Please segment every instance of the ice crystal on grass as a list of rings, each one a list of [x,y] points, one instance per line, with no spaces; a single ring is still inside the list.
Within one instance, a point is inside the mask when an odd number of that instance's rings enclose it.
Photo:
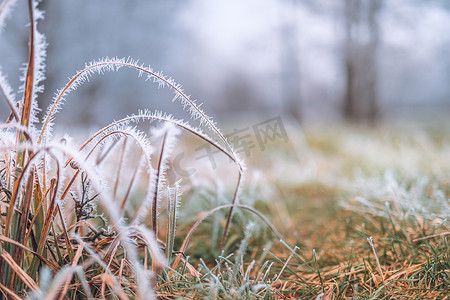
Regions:
[[[4,0],[0,5],[0,34],[2,33],[5,27],[5,22],[10,16],[13,9],[17,2],[17,0]]]
[[[54,114],[58,112],[66,96],[72,91],[85,82],[89,80],[89,78],[95,74],[103,74],[107,72],[117,71],[124,67],[127,67],[138,71],[138,76],[142,76],[142,74],[146,74],[146,80],[150,80],[158,84],[159,87],[167,87],[175,93],[174,101],[178,100],[181,104],[190,114],[193,120],[199,120],[200,126],[204,126],[208,128],[217,135],[217,138],[223,142],[225,148],[230,151],[235,161],[239,161],[236,155],[224,136],[218,128],[215,122],[207,115],[202,110],[195,100],[191,100],[191,97],[185,94],[181,86],[175,82],[172,78],[165,77],[162,73],[156,72],[150,67],[146,67],[142,64],[138,66],[137,62],[129,58],[106,58],[86,64],[85,68],[72,77],[63,89],[57,92],[52,104],[48,107],[46,115],[43,121],[43,126],[41,132],[40,140],[50,133],[53,124]]]
[[[15,96],[13,92],[13,90],[9,84],[6,77],[2,72],[1,67],[0,68],[0,97],[4,97],[7,102],[8,105],[16,122],[19,121],[19,114],[17,110],[18,104],[16,103]]]
[[[37,130],[34,125],[39,122],[37,115],[40,110],[37,99],[38,93],[42,93],[44,89],[42,83],[45,79],[45,72],[46,66],[45,62],[47,45],[45,36],[37,30],[38,21],[44,18],[44,13],[37,8],[38,4],[38,1],[32,1],[31,13],[33,16],[33,20],[30,26],[32,32],[30,34],[32,38],[30,48],[30,55],[28,63],[23,68],[23,73],[20,79],[23,83],[18,91],[24,94],[24,100],[25,102],[26,89],[32,90],[30,95],[31,103],[29,114],[29,118],[27,121],[34,136],[37,135]],[[32,79],[31,84],[27,82],[27,77]]]
[[[0,260],[0,277],[7,281],[0,288],[13,298],[25,291],[19,281],[25,282],[35,298],[76,297],[82,294],[91,298],[106,297],[105,289],[121,298],[136,296],[145,299],[155,297],[153,290],[156,278],[171,261],[172,256],[177,250],[175,246],[177,211],[180,205],[181,190],[180,181],[169,187],[166,178],[170,159],[179,135],[183,133],[192,134],[216,148],[231,159],[237,167],[237,179],[231,204],[215,208],[206,215],[222,209],[230,210],[223,233],[222,244],[227,235],[232,215],[232,209],[236,206],[252,211],[267,222],[269,221],[251,208],[237,204],[244,169],[244,165],[212,119],[206,115],[199,104],[183,91],[182,87],[171,78],[130,58],[105,58],[88,63],[67,82],[56,94],[40,124],[37,118],[39,94],[44,90],[42,83],[45,77],[46,40],[37,27],[44,14],[38,8],[39,1],[29,0],[30,32],[29,62],[23,67],[21,92],[24,96],[17,102],[5,76],[0,72],[0,98],[5,98],[12,114],[6,123],[0,125],[0,164],[1,194],[7,196],[5,229],[0,236],[3,251],[1,255],[9,260]],[[102,128],[77,147],[68,135],[59,140],[51,136],[55,114],[61,109],[66,97],[94,75],[101,75],[107,72],[116,72],[125,67],[136,70],[138,77],[174,91],[173,101],[177,101],[190,115],[190,121],[177,120],[172,115],[157,111],[153,113],[146,110],[114,122]],[[167,216],[166,255],[162,251],[158,233],[159,214],[162,210]],[[0,31],[16,0],[4,0],[0,5]],[[48,276],[41,291],[35,282],[43,265],[48,266],[55,272],[55,276]],[[136,126],[141,121],[158,122],[151,132],[153,140]],[[203,219],[199,219],[189,232],[178,252],[183,253],[192,234]],[[200,278],[198,272],[185,261],[191,273]],[[177,252],[173,270],[182,259]],[[128,186],[125,195],[121,196],[124,180]],[[151,258],[151,273],[147,266],[147,253]],[[153,232],[147,227],[150,214]],[[152,167],[152,160],[157,157],[157,168]],[[160,204],[167,200],[167,210]]]

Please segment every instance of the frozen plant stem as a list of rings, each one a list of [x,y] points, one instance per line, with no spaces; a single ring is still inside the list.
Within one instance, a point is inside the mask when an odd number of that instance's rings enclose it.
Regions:
[[[142,299],[153,298],[154,280],[173,258],[171,253],[184,253],[192,234],[204,218],[197,221],[184,239],[180,251],[175,251],[177,207],[182,195],[178,181],[173,188],[168,188],[168,214],[165,256],[162,251],[158,236],[158,207],[166,196],[165,192],[168,163],[178,134],[183,131],[197,136],[228,156],[236,165],[238,174],[231,204],[217,207],[206,216],[220,210],[228,211],[221,242],[222,247],[230,227],[234,205],[257,215],[278,235],[272,224],[261,214],[252,208],[238,204],[238,196],[243,178],[244,165],[212,119],[204,113],[196,101],[191,99],[173,79],[129,59],[107,58],[87,64],[57,93],[41,122],[37,119],[38,105],[38,93],[42,92],[45,66],[45,37],[37,30],[38,22],[44,15],[38,8],[40,0],[27,0],[30,24],[27,63],[21,78],[23,96],[17,103],[4,76],[0,73],[0,96],[5,98],[11,112],[7,121],[0,125],[0,150],[4,156],[0,158],[0,196],[6,211],[4,215],[4,233],[0,237],[3,258],[11,256],[12,261],[0,260],[0,297],[6,295],[15,299],[25,295],[32,299],[74,299],[86,295],[90,298],[108,297],[111,292],[123,299],[136,296]],[[90,137],[78,148],[67,137],[55,142],[51,133],[54,117],[67,95],[94,75],[118,70],[124,67],[137,70],[140,76],[174,92],[173,101],[179,101],[197,125],[180,120],[161,112],[152,113],[144,111],[109,124]],[[129,123],[137,123],[142,120],[163,122],[165,126],[157,135],[162,142],[156,171],[152,168],[153,149],[150,138]],[[130,141],[138,146],[140,156],[124,197],[121,201],[122,183],[128,175],[126,167],[129,160]],[[7,11],[18,0],[0,0],[0,31]],[[134,211],[135,199],[140,199],[141,186],[134,188],[134,182],[142,178],[146,180],[145,193],[141,204]],[[117,159],[107,155],[118,140],[124,143]],[[142,265],[141,256],[151,256],[153,274]],[[108,157],[115,166],[113,174],[102,173],[111,170],[102,163]],[[177,254],[175,264],[183,261],[192,273],[198,272]],[[53,270],[55,276],[41,276],[41,270],[47,267]],[[97,263],[105,269],[99,273],[91,267]],[[41,279],[45,281],[41,291],[34,288]],[[94,217],[104,221],[101,225],[89,221]],[[150,214],[152,225],[144,226]],[[112,139],[114,145],[105,149]],[[238,262],[243,263],[243,251]],[[121,266],[118,275],[115,266]],[[100,249],[106,249],[105,255]]]
[[[386,287],[384,279],[384,275],[382,271],[380,263],[373,243],[373,238],[372,236],[368,238],[367,239],[367,240],[372,249],[376,262],[378,271],[379,271],[383,284],[383,286],[386,292]]]
[[[157,168],[156,175],[155,190],[152,205],[152,227],[156,240],[158,236],[158,235],[157,208],[159,185],[159,181],[161,174],[163,162],[163,160],[165,145],[167,137],[167,131],[166,131],[163,138],[162,142],[160,155]]]
[[[243,162],[240,161],[233,149],[228,142],[225,137],[211,119],[199,107],[199,106],[184,93],[180,85],[176,84],[172,79],[168,79],[163,75],[141,65],[137,65],[137,62],[127,59],[106,59],[93,62],[89,64],[81,71],[76,74],[57,95],[52,103],[49,107],[39,136],[38,143],[41,143],[51,130],[51,122],[60,105],[60,102],[64,102],[65,95],[69,93],[85,81],[91,76],[96,73],[102,74],[108,71],[118,71],[121,67],[126,67],[134,69],[138,71],[139,75],[146,74],[148,79],[150,79],[162,86],[168,86],[175,94],[174,100],[179,99],[184,108],[188,107],[188,110],[194,120],[199,118],[200,124],[212,130],[222,142],[226,148],[226,152],[236,164],[238,168],[238,180],[231,204],[235,204],[238,197],[239,189],[244,171]],[[231,207],[228,215],[221,242],[222,247],[228,232],[232,216],[233,207]],[[199,129],[194,129],[199,135],[203,135]],[[221,148],[215,140],[210,142]],[[91,142],[88,139],[87,143]]]
[[[21,121],[21,125],[28,129],[29,124],[32,102],[34,79],[35,50],[34,45],[34,35],[35,25],[33,13],[33,5],[32,0],[28,0],[28,6],[29,18],[30,22],[29,53],[27,71],[25,79],[24,95],[22,109]],[[16,164],[16,177],[20,171],[24,164],[25,156],[25,151],[20,151],[17,153]],[[25,141],[25,136],[21,133],[19,139],[19,145]]]

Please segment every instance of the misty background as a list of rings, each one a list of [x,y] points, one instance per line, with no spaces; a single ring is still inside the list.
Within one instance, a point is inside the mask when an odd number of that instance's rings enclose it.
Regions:
[[[131,57],[173,78],[184,87],[185,92],[201,102],[205,111],[221,123],[227,123],[244,118],[257,121],[280,115],[289,116],[303,122],[325,122],[346,120],[359,123],[373,123],[381,120],[412,117],[443,118],[450,116],[450,2],[446,0],[338,0],[245,0],[240,1],[218,0],[164,0],[140,1],[100,0],[95,1],[67,0],[44,0],[39,7],[46,11],[45,20],[39,23],[38,29],[47,35],[47,69],[44,94],[40,96],[40,106],[44,111],[57,90],[63,87],[74,74],[90,61],[104,57]],[[57,126],[102,125],[142,109],[159,109],[185,118],[178,103],[171,103],[172,95],[169,90],[158,90],[156,85],[143,81],[134,70],[122,70],[116,73],[97,76],[68,96],[62,111],[56,117]],[[27,10],[25,1],[19,1],[0,37],[0,65],[16,92],[20,84],[20,69],[27,60],[28,43]],[[0,117],[6,119],[10,113],[2,98],[0,104]]]

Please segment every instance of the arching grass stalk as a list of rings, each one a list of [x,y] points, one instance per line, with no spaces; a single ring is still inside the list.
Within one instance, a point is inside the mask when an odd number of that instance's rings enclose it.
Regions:
[[[127,67],[138,71],[139,76],[146,74],[146,80],[151,80],[159,85],[159,87],[167,87],[173,91],[175,95],[173,101],[179,100],[184,109],[188,109],[192,119],[200,121],[200,128],[190,127],[190,131],[194,131],[199,135],[204,135],[201,130],[201,126],[207,128],[213,132],[223,144],[229,157],[234,161],[238,168],[238,178],[232,200],[230,204],[235,204],[237,200],[242,178],[244,171],[244,165],[219,129],[209,116],[204,113],[197,104],[195,100],[191,100],[190,96],[186,95],[181,86],[175,82],[172,78],[166,78],[162,73],[156,72],[150,67],[146,67],[131,59],[106,58],[101,60],[92,62],[86,65],[85,68],[76,74],[55,97],[53,103],[48,107],[46,116],[43,121],[43,125],[38,139],[38,143],[42,143],[43,139],[50,136],[51,129],[54,116],[64,101],[65,96],[89,79],[92,75],[107,72],[117,71],[124,67]],[[221,247],[227,235],[232,216],[233,207],[230,207],[221,242]],[[210,138],[207,142],[220,146],[217,141]],[[129,120],[133,119],[132,116]]]
[[[231,207],[235,207],[244,209],[249,211],[259,217],[271,230],[281,241],[285,238],[281,235],[275,227],[265,216],[255,209],[249,206],[241,204],[226,204],[228,205],[223,205],[215,208],[209,211],[202,216],[198,218],[187,234],[179,250],[180,253],[186,251],[188,245],[191,237],[194,232],[198,227],[207,217],[220,210],[224,209],[228,209]],[[172,270],[176,269],[181,259],[182,254],[179,254],[178,254],[175,261],[172,265]]]
[[[0,204],[7,209],[3,221],[6,229],[0,231],[0,290],[14,300],[23,292],[35,298],[74,298],[82,294],[93,298],[108,297],[106,289],[124,299],[136,296],[141,298],[152,297],[156,277],[171,259],[175,244],[177,208],[181,197],[180,182],[169,188],[165,178],[176,139],[180,132],[189,132],[217,149],[231,159],[237,167],[237,180],[231,204],[216,208],[207,215],[223,209],[229,209],[221,241],[222,247],[228,232],[234,206],[249,210],[264,220],[275,233],[279,234],[265,217],[250,207],[237,203],[245,166],[212,119],[202,111],[196,101],[191,99],[175,81],[131,59],[105,58],[88,64],[70,80],[56,95],[41,123],[37,118],[39,93],[43,91],[46,49],[45,37],[37,30],[37,25],[44,13],[38,9],[39,0],[27,0],[30,23],[28,61],[22,77],[23,85],[20,91],[24,97],[17,102],[5,76],[0,71],[0,97],[6,99],[11,115],[6,122],[0,125],[0,196],[8,201]],[[178,101],[191,117],[190,124],[161,112],[143,111],[107,125],[88,138],[77,150],[67,137],[55,142],[51,135],[54,118],[68,94],[94,75],[125,68],[136,70],[140,76],[174,92],[173,101]],[[144,133],[129,125],[143,120],[163,122],[162,128],[152,132],[163,141],[156,169],[152,168],[153,147]],[[168,196],[166,250],[165,256],[159,247],[165,243],[158,239],[158,208],[164,198],[166,189]],[[102,172],[106,162],[113,161],[111,149],[124,138],[118,163],[112,174]],[[57,273],[44,289],[38,288],[39,271],[44,265]],[[11,7],[15,4],[16,0],[3,0],[0,4],[0,34]],[[140,204],[130,200],[135,194],[141,173],[145,176],[145,196]],[[131,143],[137,145],[138,163],[133,167],[131,176],[127,180],[126,166],[130,159]],[[194,225],[185,238],[180,251],[185,251],[191,236],[203,218]],[[144,226],[150,211],[153,230]],[[151,258],[153,273],[147,270],[147,253]],[[185,261],[191,273],[199,272]],[[126,193],[122,195],[122,186],[126,178]],[[79,203],[89,203],[88,211],[83,211],[84,206]],[[104,223],[97,228],[97,223],[96,218]],[[120,281],[122,275],[127,277],[127,281]],[[176,264],[182,259],[177,255]],[[144,254],[144,264],[140,261]]]

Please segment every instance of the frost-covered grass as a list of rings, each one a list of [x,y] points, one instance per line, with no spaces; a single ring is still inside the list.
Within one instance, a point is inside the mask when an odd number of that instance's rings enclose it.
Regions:
[[[416,126],[412,128],[402,128],[392,124],[370,129],[359,129],[338,125],[331,128],[310,128],[305,131],[306,141],[298,138],[296,146],[287,151],[283,146],[272,152],[273,166],[264,171],[265,180],[261,182],[262,186],[271,186],[271,191],[264,188],[254,204],[259,210],[269,212],[275,225],[286,237],[286,244],[299,246],[298,257],[279,244],[274,243],[267,258],[280,259],[273,272],[277,273],[292,255],[277,286],[293,297],[311,299],[325,292],[323,299],[334,299],[354,296],[363,299],[383,298],[414,299],[441,299],[448,295],[450,262],[448,241],[450,208],[450,137],[448,120],[433,126]],[[291,132],[291,139],[295,144],[295,133]],[[251,163],[249,169],[254,169]]]
[[[449,218],[450,143],[447,122],[441,122],[440,128],[432,127],[401,128],[392,124],[372,128],[358,129],[347,126],[333,126],[333,129],[308,127],[299,136],[300,128],[291,128],[289,132],[290,143],[274,143],[265,152],[253,153],[248,162],[247,180],[240,199],[242,204],[254,207],[271,221],[283,237],[282,241],[258,218],[242,210],[235,213],[223,254],[219,252],[217,230],[226,220],[226,214],[219,214],[201,224],[185,253],[194,269],[186,267],[184,274],[162,279],[156,291],[162,298],[177,295],[181,297],[231,299],[243,298],[338,299],[350,298],[361,299],[443,299],[449,293]],[[225,197],[216,196],[221,189],[207,175],[203,185],[196,185],[195,191],[185,194],[179,212],[178,233],[189,231],[197,216],[217,205],[225,203]],[[175,239],[175,249],[183,241]]]
[[[249,172],[240,203],[251,205],[267,216],[284,237],[281,243],[262,223],[243,212],[236,212],[230,232],[230,240],[222,256],[218,255],[214,236],[215,220],[211,219],[199,229],[189,249],[190,261],[203,274],[200,279],[189,276],[174,282],[162,284],[158,292],[166,296],[175,294],[199,297],[233,299],[244,297],[250,298],[333,299],[442,299],[448,296],[450,259],[449,255],[450,177],[450,140],[448,120],[431,127],[402,128],[393,124],[361,129],[345,126],[307,128],[299,136],[300,128],[293,127],[289,132],[290,142],[274,144],[264,152],[252,155],[248,161]],[[208,209],[212,203],[196,195],[183,199],[189,203],[197,203],[197,213]],[[244,234],[241,229],[250,221],[254,223]],[[240,243],[248,246],[241,260]],[[194,213],[181,206],[180,214]],[[186,225],[180,221],[179,230],[183,231]],[[217,223],[225,221],[222,215]]]
[[[216,207],[210,214],[217,210],[227,210],[227,219],[221,234],[220,248],[226,242],[234,207],[239,207],[253,212],[270,225],[267,219],[252,208],[237,204],[244,169],[244,165],[214,122],[200,107],[174,80],[131,59],[104,58],[87,64],[71,78],[65,86],[56,93],[42,120],[38,119],[39,95],[43,90],[42,82],[45,78],[46,37],[37,30],[38,21],[43,18],[43,12],[38,9],[38,1],[28,0],[30,25],[28,62],[23,69],[22,86],[18,92],[18,101],[6,78],[0,71],[0,91],[10,110],[10,117],[0,125],[0,193],[2,209],[0,288],[4,297],[17,299],[21,296],[39,299],[43,298],[104,297],[113,294],[120,298],[135,296],[144,299],[153,297],[158,276],[172,267],[175,272],[184,261],[183,254],[201,218],[186,235],[182,245],[175,252],[176,222],[181,190],[179,181],[169,184],[166,179],[169,159],[181,132],[195,136],[230,158],[234,165],[234,191],[225,206]],[[167,88],[175,92],[172,101],[179,101],[190,117],[188,123],[164,113],[144,111],[109,124],[79,143],[66,136],[58,138],[52,136],[54,116],[62,109],[66,95],[74,91],[93,76],[120,70],[123,66],[137,71],[137,75],[161,88]],[[1,30],[15,1],[3,0],[0,6],[0,28]],[[143,121],[162,123],[147,134],[133,125]],[[162,222],[160,215],[163,210],[167,212],[167,230],[165,239],[161,240],[158,224]],[[160,148],[155,150],[152,145],[158,140],[162,141]]]
[[[29,0],[30,18],[30,42],[29,61],[24,69],[23,88],[17,93],[10,88],[6,76],[0,73],[0,100],[6,100],[11,115],[0,127],[0,192],[1,208],[0,257],[0,296],[6,299],[149,299],[153,298],[260,299],[290,298],[294,299],[381,298],[392,299],[444,298],[449,288],[449,217],[450,147],[448,123],[442,122],[441,127],[408,129],[388,126],[369,129],[340,126],[302,129],[294,126],[288,129],[289,143],[273,142],[263,152],[252,152],[244,185],[244,165],[217,126],[173,80],[130,59],[103,59],[87,64],[58,92],[42,120],[37,119],[42,81],[45,75],[45,37],[37,31],[37,22],[42,16],[35,1]],[[138,77],[174,92],[174,98],[187,110],[188,121],[179,120],[165,113],[142,111],[107,125],[81,141],[52,135],[54,116],[63,107],[65,96],[91,78],[110,71],[120,71],[124,66],[136,70]],[[181,179],[171,172],[178,153],[190,154],[200,143],[205,143],[224,157],[216,170],[197,164],[197,171]],[[0,30],[4,22],[15,1],[5,0],[0,5]],[[138,123],[150,122],[153,129],[144,132]]]

